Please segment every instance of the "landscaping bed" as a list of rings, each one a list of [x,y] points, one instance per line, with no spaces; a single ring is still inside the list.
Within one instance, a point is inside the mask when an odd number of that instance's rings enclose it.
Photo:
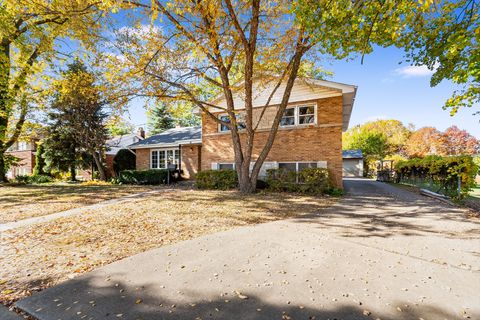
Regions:
[[[130,185],[90,184],[85,184],[77,183],[73,184],[65,183],[57,183],[53,184],[25,185],[8,185],[0,186],[0,224],[10,222],[36,217],[93,204],[103,201],[132,194],[151,190],[159,187]]]
[[[281,219],[299,215],[315,213],[335,202],[335,198],[298,195],[282,193],[260,193],[252,195],[244,195],[234,191],[179,190],[168,190],[119,204],[112,204],[93,211],[86,208],[81,214],[4,232],[0,237],[0,301],[6,305],[30,294],[117,260],[154,248],[239,226]]]

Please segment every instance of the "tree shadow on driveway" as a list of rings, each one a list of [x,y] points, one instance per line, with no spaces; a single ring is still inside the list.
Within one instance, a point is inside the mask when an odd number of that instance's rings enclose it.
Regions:
[[[411,305],[405,308],[406,302],[397,301],[388,306],[380,305],[371,310],[354,302],[342,301],[329,303],[327,307],[317,302],[315,306],[304,306],[300,303],[291,302],[281,305],[270,302],[271,297],[256,295],[249,292],[243,292],[241,297],[236,293],[230,292],[214,297],[204,288],[193,288],[186,292],[177,292],[172,298],[172,292],[162,295],[168,288],[147,285],[138,287],[132,287],[123,282],[96,278],[90,274],[57,286],[18,302],[17,307],[40,320],[75,319],[117,319],[140,320],[177,319],[310,319],[341,319],[346,320],[369,319],[396,320],[419,319],[460,319],[464,316],[473,316],[466,313],[459,316],[451,313],[435,305]],[[123,277],[117,274],[112,277]]]
[[[332,207],[321,210],[315,214],[297,219],[298,222],[317,223],[318,227],[328,229],[343,237],[355,237],[359,238],[370,237],[386,238],[399,235],[408,236],[440,235],[444,237],[455,239],[478,239],[480,232],[480,220],[467,218],[465,210],[386,184],[367,180],[350,180],[345,183],[347,195],[338,203]]]

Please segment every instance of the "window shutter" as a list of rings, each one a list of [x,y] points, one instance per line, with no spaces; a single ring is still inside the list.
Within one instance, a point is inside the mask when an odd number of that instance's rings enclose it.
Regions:
[[[211,169],[214,170],[218,170],[218,163],[216,163],[212,162],[211,165]]]
[[[317,163],[317,167],[320,168],[327,168],[327,161],[318,161]]]

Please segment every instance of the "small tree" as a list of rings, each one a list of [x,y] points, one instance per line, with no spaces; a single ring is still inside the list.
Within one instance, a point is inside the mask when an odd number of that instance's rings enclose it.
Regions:
[[[389,154],[390,147],[388,143],[387,137],[384,133],[370,129],[364,126],[356,126],[346,132],[343,136],[343,149],[361,149],[364,156],[365,166],[367,169],[364,173],[367,175],[373,161],[382,159]]]
[[[149,110],[147,114],[148,127],[151,134],[157,134],[162,132],[168,129],[175,127],[175,120],[174,118],[167,108],[166,104],[162,103],[159,103]]]
[[[86,156],[77,145],[74,133],[69,126],[64,125],[62,114],[57,111],[49,113],[49,119],[50,123],[47,129],[47,136],[44,140],[43,144],[45,149],[44,155],[47,166],[47,170],[51,171],[56,170],[63,172],[69,172],[69,177],[71,181],[76,181],[76,168],[85,168],[88,164]]]
[[[44,146],[42,142],[38,142],[35,157],[35,166],[33,171],[33,175],[43,175],[48,173],[44,170],[46,169],[46,164],[44,156],[44,152],[45,152]]]
[[[134,170],[136,166],[136,158],[135,154],[133,154],[131,150],[123,149],[121,149],[116,155],[113,160],[113,168],[116,175],[118,176],[121,171],[126,170]]]

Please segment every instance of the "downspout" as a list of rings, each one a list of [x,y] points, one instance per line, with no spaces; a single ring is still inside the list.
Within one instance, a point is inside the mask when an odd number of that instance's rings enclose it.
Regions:
[[[181,165],[182,161],[182,154],[181,149],[182,151],[182,146],[183,145],[179,144],[179,161],[178,165],[179,175],[181,175],[181,171],[182,169]]]

